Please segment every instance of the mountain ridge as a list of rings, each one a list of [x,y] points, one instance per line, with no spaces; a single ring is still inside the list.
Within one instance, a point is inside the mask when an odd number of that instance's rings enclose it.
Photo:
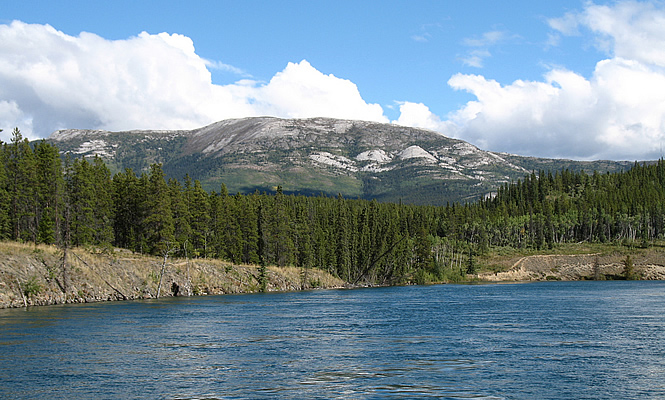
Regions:
[[[230,192],[272,191],[280,185],[286,193],[341,195],[345,197],[397,201],[418,204],[441,204],[458,201],[469,201],[490,195],[502,184],[519,179],[532,171],[541,169],[554,171],[564,169],[609,172],[628,169],[633,163],[613,161],[581,161],[535,158],[482,150],[468,142],[444,136],[431,130],[374,122],[328,118],[284,119],[272,117],[251,117],[225,120],[192,130],[135,130],[118,132],[70,129],[56,131],[47,139],[63,152],[81,156],[101,156],[114,173],[131,167],[136,173],[145,172],[151,163],[162,163],[167,176],[180,179],[187,174],[193,179],[199,179],[207,190],[218,190],[223,182]]]

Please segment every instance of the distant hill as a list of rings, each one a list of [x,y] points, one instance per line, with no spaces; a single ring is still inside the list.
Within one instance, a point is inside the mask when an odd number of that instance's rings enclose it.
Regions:
[[[347,198],[375,199],[383,201],[439,205],[457,201],[472,201],[492,193],[503,183],[519,179],[533,171],[562,169],[609,172],[625,170],[632,166],[632,162],[599,161],[589,162],[528,157],[485,151],[461,140],[446,137],[433,131],[380,123],[323,118],[301,119],[283,119],[268,117],[257,117],[222,121],[197,129],[186,131],[131,131],[117,132],[72,129],[55,131],[47,140],[64,152],[69,152],[76,156],[101,156],[114,173],[129,167],[139,174],[146,171],[151,163],[162,163],[167,176],[181,180],[186,174],[201,181],[205,189],[219,191],[223,182],[231,193],[273,192],[279,184],[285,193],[341,195]]]

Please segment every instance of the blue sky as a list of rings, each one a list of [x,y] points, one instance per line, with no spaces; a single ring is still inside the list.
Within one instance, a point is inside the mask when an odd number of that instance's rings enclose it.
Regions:
[[[171,129],[194,128],[223,119],[260,115],[284,117],[323,116],[380,121],[427,128],[468,141],[484,149],[525,155],[582,159],[651,159],[661,157],[665,126],[665,5],[659,1],[503,1],[235,1],[51,1],[4,1],[0,16],[0,129],[0,140],[7,141],[14,125],[30,138],[45,137],[59,128],[110,129]]]

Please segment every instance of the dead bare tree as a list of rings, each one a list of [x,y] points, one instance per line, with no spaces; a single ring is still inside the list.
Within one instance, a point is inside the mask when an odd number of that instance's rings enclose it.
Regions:
[[[176,244],[172,242],[165,241],[164,244],[163,257],[163,261],[161,267],[157,292],[156,298],[160,297],[162,281],[167,261],[169,255],[177,250]]]
[[[15,277],[19,293],[21,294],[24,306],[24,307],[28,308],[26,307],[28,306],[25,294],[22,288],[19,280],[18,277]]]
[[[190,267],[190,260],[188,256],[187,249],[187,240],[185,240],[184,244],[183,242],[183,247],[185,255],[187,268],[187,279],[186,286],[187,296],[191,296],[192,294],[191,286]]]

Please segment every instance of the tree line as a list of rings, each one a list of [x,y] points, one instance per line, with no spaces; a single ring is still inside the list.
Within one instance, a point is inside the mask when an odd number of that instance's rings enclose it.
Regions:
[[[44,141],[32,144],[15,129],[11,141],[0,146],[0,239],[70,246],[119,247],[142,253],[164,256],[219,258],[238,263],[324,269],[350,283],[393,284],[408,282],[455,281],[476,270],[475,257],[496,246],[545,248],[568,242],[637,242],[645,245],[663,236],[665,228],[665,164],[662,160],[650,165],[637,164],[628,172],[606,174],[563,171],[533,173],[518,181],[503,185],[496,194],[472,203],[441,206],[421,206],[324,196],[285,195],[278,186],[276,193],[229,194],[222,183],[219,191],[206,192],[198,181],[186,176],[181,181],[166,177],[160,164],[152,164],[149,170],[138,175],[130,169],[112,174],[101,158],[86,159],[60,155],[56,147]]]

